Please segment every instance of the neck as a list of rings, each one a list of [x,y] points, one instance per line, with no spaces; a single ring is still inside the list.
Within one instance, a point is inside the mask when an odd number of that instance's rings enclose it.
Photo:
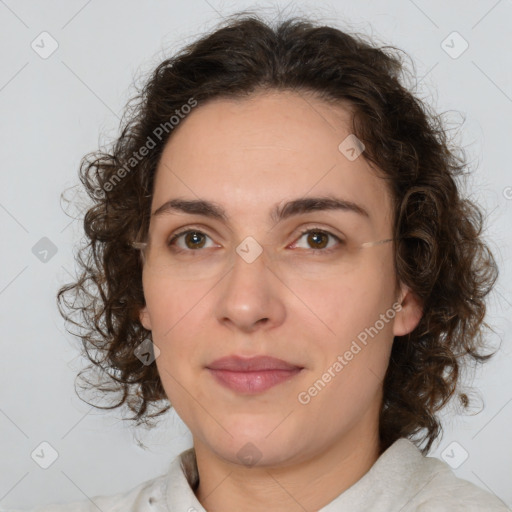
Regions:
[[[194,443],[200,480],[196,495],[203,507],[210,512],[228,512],[236,510],[243,510],[249,512],[265,510],[280,512],[318,510],[329,503],[364,476],[379,457],[380,451],[378,429],[371,432],[362,430],[360,425],[322,452],[299,463],[284,466],[246,467],[219,458],[200,442]]]

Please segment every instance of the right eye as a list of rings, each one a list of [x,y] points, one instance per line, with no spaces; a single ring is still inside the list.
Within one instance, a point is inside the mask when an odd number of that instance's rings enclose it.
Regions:
[[[205,239],[210,237],[204,233],[198,230],[190,229],[186,229],[174,234],[168,241],[167,245],[172,247],[174,251],[179,252],[191,252],[200,249],[204,248],[205,243]],[[183,239],[184,246],[177,245],[175,242],[181,239],[181,237],[185,237]]]

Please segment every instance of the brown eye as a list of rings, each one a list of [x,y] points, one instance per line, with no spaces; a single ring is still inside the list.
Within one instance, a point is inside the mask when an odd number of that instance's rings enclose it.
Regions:
[[[206,240],[208,236],[200,231],[194,230],[187,230],[178,233],[172,236],[168,243],[169,246],[177,247],[177,251],[182,251],[201,249],[205,246]],[[176,241],[182,238],[185,246],[181,245],[175,243]]]
[[[193,249],[198,248],[202,248],[205,243],[205,236],[203,233],[192,231],[185,233],[185,236],[184,240],[187,247]]]
[[[317,231],[312,231],[308,233],[307,241],[311,244],[313,249],[323,249],[328,243],[328,235],[325,233]]]
[[[298,239],[292,246],[296,248],[300,240],[305,237],[308,247],[302,247],[302,248],[323,253],[328,253],[332,250],[336,250],[336,241],[339,245],[343,245],[343,240],[328,231],[316,228],[310,228],[304,231],[303,231]],[[334,244],[329,245],[329,240],[330,238],[334,240]]]

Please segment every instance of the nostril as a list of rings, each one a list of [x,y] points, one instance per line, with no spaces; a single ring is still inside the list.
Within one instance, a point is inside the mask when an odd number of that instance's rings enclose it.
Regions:
[[[156,499],[154,497],[150,497],[149,500],[149,504],[152,504],[156,502]]]

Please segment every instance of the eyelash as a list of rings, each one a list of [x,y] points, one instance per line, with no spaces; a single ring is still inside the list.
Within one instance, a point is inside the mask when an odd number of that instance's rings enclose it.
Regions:
[[[344,241],[337,236],[330,232],[322,228],[313,226],[314,227],[309,227],[303,230],[295,241],[294,244],[299,240],[306,234],[311,232],[315,232],[324,234],[330,236],[336,240],[340,245],[344,245]],[[192,232],[201,234],[206,236],[210,238],[207,234],[203,232],[198,229],[191,229],[189,227],[183,230],[182,230],[177,233],[173,234],[167,243],[170,248],[177,239],[181,236]],[[314,253],[320,253],[329,254],[334,251],[338,249],[338,247],[332,247],[328,249],[302,249],[304,250],[308,250]],[[177,248],[174,245],[172,250],[178,253],[190,253],[195,252],[198,250]]]

